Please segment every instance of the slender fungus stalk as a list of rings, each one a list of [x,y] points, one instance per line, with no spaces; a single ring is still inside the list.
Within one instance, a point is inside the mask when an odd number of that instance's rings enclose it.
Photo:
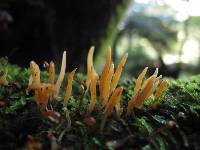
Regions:
[[[68,100],[71,95],[72,91],[72,85],[75,73],[75,72],[77,69],[76,67],[73,71],[68,74],[67,80],[67,84],[66,91],[64,99],[64,105],[67,106]]]
[[[92,46],[89,50],[87,58],[87,78],[86,82],[87,88],[89,87],[91,80],[91,71],[93,67],[93,58],[94,50],[94,46]]]
[[[111,110],[117,103],[120,99],[117,99],[120,97],[123,90],[123,88],[121,87],[120,87],[116,88],[116,89],[113,93],[105,107],[104,113],[109,113]]]
[[[153,75],[157,76],[158,74],[158,68],[156,68],[156,69],[153,74]]]
[[[99,84],[100,98],[101,104],[103,100],[104,99],[102,93],[105,79],[110,69],[111,61],[111,48],[109,47],[107,51],[106,59],[106,63],[105,64],[101,75],[100,78]]]
[[[100,131],[102,132],[104,128],[106,121],[106,120],[112,109],[118,102],[120,99],[119,97],[121,96],[123,89],[122,87],[117,87],[119,88],[116,88],[114,92],[112,94],[108,102],[105,107],[104,113],[102,114],[104,114],[102,118],[102,121],[100,127]]]
[[[87,77],[86,84],[88,88],[91,81],[91,70],[93,67],[93,60],[94,46],[92,46],[89,50],[87,58]]]
[[[136,81],[136,86],[135,84],[134,90],[132,94],[132,98],[133,97],[137,94],[141,87],[142,83],[143,80],[146,73],[148,69],[148,67],[144,67],[146,68],[141,72]]]
[[[118,97],[116,98],[118,98],[117,101],[116,105],[115,106],[115,110],[118,117],[120,117],[121,113],[122,115],[123,109],[122,107],[121,109],[120,99],[121,95]]]
[[[90,85],[90,93],[91,95],[90,102],[88,110],[88,114],[89,114],[93,111],[96,101],[96,86],[98,79],[98,75],[95,70],[93,64],[93,60],[94,46],[92,46],[89,51],[88,53],[87,60],[87,78],[86,83],[87,89],[88,89]],[[84,89],[83,90],[84,92]],[[85,96],[85,93],[84,94]]]
[[[35,85],[40,84],[40,70],[38,65],[33,61],[30,62],[30,67],[32,79],[32,85]]]
[[[55,72],[55,68],[54,63],[52,60],[49,65],[49,70],[48,70],[49,72],[49,76],[48,83],[54,84]]]
[[[153,75],[151,76],[146,80],[144,82],[141,88],[141,89],[145,89],[144,88],[152,76],[153,76],[157,77],[158,73],[158,69],[157,67]]]
[[[52,60],[48,66],[48,72],[49,74],[48,83],[54,85],[55,75],[55,68],[54,63]],[[52,101],[53,97],[54,96],[56,92],[52,93],[50,96],[50,100]],[[51,109],[52,107],[51,102],[50,104]]]
[[[157,76],[154,82],[153,86],[149,91],[147,95],[147,98],[151,96],[157,87],[159,82],[159,80],[162,76],[161,74],[158,78]]]
[[[128,53],[124,54],[124,55],[121,59],[113,76],[113,78],[111,84],[111,92],[115,89],[119,81],[121,75],[122,69],[123,71],[123,66],[124,66],[128,57]]]
[[[147,99],[149,95],[149,91],[152,91],[153,88],[156,80],[156,77],[155,76],[151,76],[148,80],[147,78],[148,82],[147,81],[146,86],[139,92],[137,96],[133,97],[131,101],[128,102],[127,116],[128,115],[130,115],[131,111],[134,107],[139,108],[141,107],[145,99]]]
[[[28,87],[26,90],[26,92],[27,94],[29,90],[33,90],[39,86],[40,86],[40,69],[38,65],[33,61],[31,61],[30,64],[30,68],[31,74],[29,78],[29,82]]]
[[[114,65],[113,63],[110,67],[109,71],[106,76],[104,82],[101,84],[103,84],[102,87],[102,103],[101,101],[102,106],[106,106],[105,105],[107,102],[110,94],[110,90],[111,82],[114,71]]]
[[[35,98],[36,102],[39,107],[41,112],[44,114],[45,114],[45,110],[48,103],[49,97],[50,96],[49,93],[50,88],[46,85],[42,85],[38,86],[35,90]]]
[[[134,107],[135,107],[139,108],[143,103],[146,98],[148,98],[149,94],[149,91],[151,91],[156,80],[156,77],[152,76],[149,80],[147,84],[144,88],[138,95],[135,101],[135,103]]]
[[[91,80],[90,91],[91,97],[89,106],[88,113],[89,114],[93,111],[96,103],[96,86],[98,78],[98,75],[97,77],[94,71],[94,68],[92,68],[91,71]]]
[[[142,82],[148,69],[148,67],[145,67],[143,71],[139,74],[138,78],[137,78],[134,90],[132,94],[132,98],[128,103],[127,115],[131,113],[131,111],[133,108],[132,107],[134,102],[137,97],[136,96],[138,93],[142,85]]]
[[[58,77],[57,81],[55,85],[56,93],[56,97],[58,97],[60,88],[64,78],[66,66],[66,51],[63,52],[62,63],[60,73]]]
[[[155,95],[157,100],[159,100],[162,94],[166,89],[168,85],[168,80],[163,80],[157,90]]]
[[[0,85],[8,85],[8,82],[6,78],[7,78],[8,71],[7,67],[4,71],[3,75],[1,76],[0,77]]]

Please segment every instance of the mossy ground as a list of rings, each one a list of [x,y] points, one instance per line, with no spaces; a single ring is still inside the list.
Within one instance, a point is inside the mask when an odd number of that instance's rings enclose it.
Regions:
[[[7,65],[9,70],[8,80],[9,82],[9,86],[0,85],[0,101],[1,105],[0,110],[0,149],[25,149],[25,145],[28,140],[28,135],[31,135],[34,139],[42,144],[43,149],[51,149],[52,139],[48,136],[50,133],[55,137],[60,148],[75,149],[145,149],[200,149],[200,145],[199,141],[200,137],[200,75],[180,80],[170,80],[170,84],[167,90],[159,101],[155,101],[153,98],[149,98],[145,103],[143,109],[134,110],[134,113],[128,117],[124,114],[119,118],[114,113],[109,116],[103,132],[100,132],[100,126],[102,115],[102,110],[97,107],[91,116],[95,118],[97,122],[96,125],[91,126],[87,125],[83,122],[86,112],[89,96],[88,94],[84,97],[82,105],[80,105],[81,85],[81,81],[86,78],[81,74],[76,74],[73,89],[73,97],[70,98],[68,106],[68,110],[71,120],[71,128],[68,128],[68,122],[65,116],[66,108],[63,108],[61,102],[55,101],[52,103],[54,110],[59,112],[61,115],[59,123],[54,122],[42,115],[39,110],[35,102],[33,94],[26,95],[25,89],[27,88],[28,80],[30,74],[28,69],[23,69],[13,65]],[[134,85],[134,80],[127,80],[120,83],[124,88],[122,99],[122,104],[125,109],[127,106],[127,102],[130,98]],[[47,80],[47,72],[42,72],[42,79]],[[64,93],[64,85],[61,94],[62,96]],[[1,72],[4,66],[0,66]]]

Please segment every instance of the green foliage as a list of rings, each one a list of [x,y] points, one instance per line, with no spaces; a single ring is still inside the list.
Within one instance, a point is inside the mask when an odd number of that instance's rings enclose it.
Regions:
[[[128,18],[130,18],[125,27],[124,26],[124,31],[120,31],[123,32],[128,33],[135,32],[142,37],[143,37],[147,38],[156,48],[156,44],[157,45],[161,47],[169,48],[172,41],[176,41],[177,39],[175,30],[172,30],[172,27],[167,25],[163,23],[162,19],[158,17],[155,17],[147,16],[141,13],[134,13],[133,15]],[[171,22],[173,22],[172,20]],[[166,40],[167,39],[169,40]]]

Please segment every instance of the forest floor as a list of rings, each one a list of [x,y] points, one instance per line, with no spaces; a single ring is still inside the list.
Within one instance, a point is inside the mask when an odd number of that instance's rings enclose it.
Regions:
[[[142,109],[135,109],[132,115],[127,117],[124,112],[120,117],[113,113],[108,118],[104,130],[100,133],[100,126],[102,118],[102,109],[97,106],[91,116],[86,116],[89,94],[86,95],[80,104],[81,87],[81,83],[86,77],[81,74],[76,74],[73,87],[73,96],[70,97],[67,109],[63,107],[61,101],[53,101],[51,105],[61,115],[58,121],[52,120],[47,117],[42,115],[35,101],[33,93],[26,95],[26,90],[30,74],[29,69],[24,69],[14,65],[8,65],[9,72],[8,77],[9,85],[0,85],[0,149],[4,150],[15,149],[50,149],[54,150],[61,149],[121,149],[141,149],[145,150],[154,149],[160,150],[171,149],[200,149],[200,78],[200,74],[192,77],[178,80],[171,79],[167,89],[159,101],[155,101],[152,97],[146,100]],[[124,89],[122,97],[122,106],[126,110],[128,100],[130,100],[132,91],[135,84],[135,80],[129,80],[121,81],[120,84]],[[47,81],[47,72],[43,71],[41,74],[43,80]],[[64,87],[60,93],[64,95]],[[70,115],[71,120],[68,119]]]

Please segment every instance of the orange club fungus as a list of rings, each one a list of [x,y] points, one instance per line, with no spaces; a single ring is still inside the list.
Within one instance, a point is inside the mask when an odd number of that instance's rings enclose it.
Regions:
[[[105,64],[103,68],[102,73],[98,75],[94,67],[93,61],[94,47],[93,45],[89,50],[87,58],[87,76],[85,85],[84,89],[84,93],[81,97],[82,101],[86,92],[89,92],[90,97],[88,103],[87,114],[83,121],[85,123],[89,125],[95,125],[96,121],[94,117],[91,116],[96,106],[100,108],[98,110],[103,109],[102,119],[101,121],[100,130],[103,131],[106,121],[107,117],[114,111],[118,117],[122,114],[123,108],[121,105],[121,96],[123,91],[123,87],[117,87],[125,64],[128,57],[128,53],[124,53],[115,70],[111,57],[111,48],[107,49]],[[49,117],[55,118],[58,114],[52,110],[48,110],[47,106],[49,102],[49,99],[59,99],[63,100],[63,106],[66,107],[72,95],[73,85],[74,76],[77,69],[72,70],[67,76],[67,81],[64,98],[58,96],[64,79],[66,67],[66,53],[64,50],[60,72],[57,80],[55,83],[55,66],[52,60],[48,66],[48,72],[49,74],[48,83],[41,83],[40,78],[40,69],[38,65],[33,61],[30,62],[30,67],[31,75],[29,80],[29,84],[27,90],[33,90],[35,93],[35,99],[38,106],[41,112],[45,115]],[[148,67],[145,67],[143,71],[139,75],[136,81],[135,87],[132,92],[132,96],[128,103],[127,111],[127,115],[130,115],[134,108],[141,108],[146,99],[147,99],[155,93],[155,98],[159,100],[162,94],[166,89],[168,84],[168,80],[164,80],[160,83],[162,76],[158,76],[158,67],[155,71],[149,78],[145,79],[145,76],[148,70]],[[7,73],[5,71],[5,75],[0,77],[0,79],[5,78]],[[69,120],[69,116],[67,117]],[[70,114],[67,112],[68,115]]]

